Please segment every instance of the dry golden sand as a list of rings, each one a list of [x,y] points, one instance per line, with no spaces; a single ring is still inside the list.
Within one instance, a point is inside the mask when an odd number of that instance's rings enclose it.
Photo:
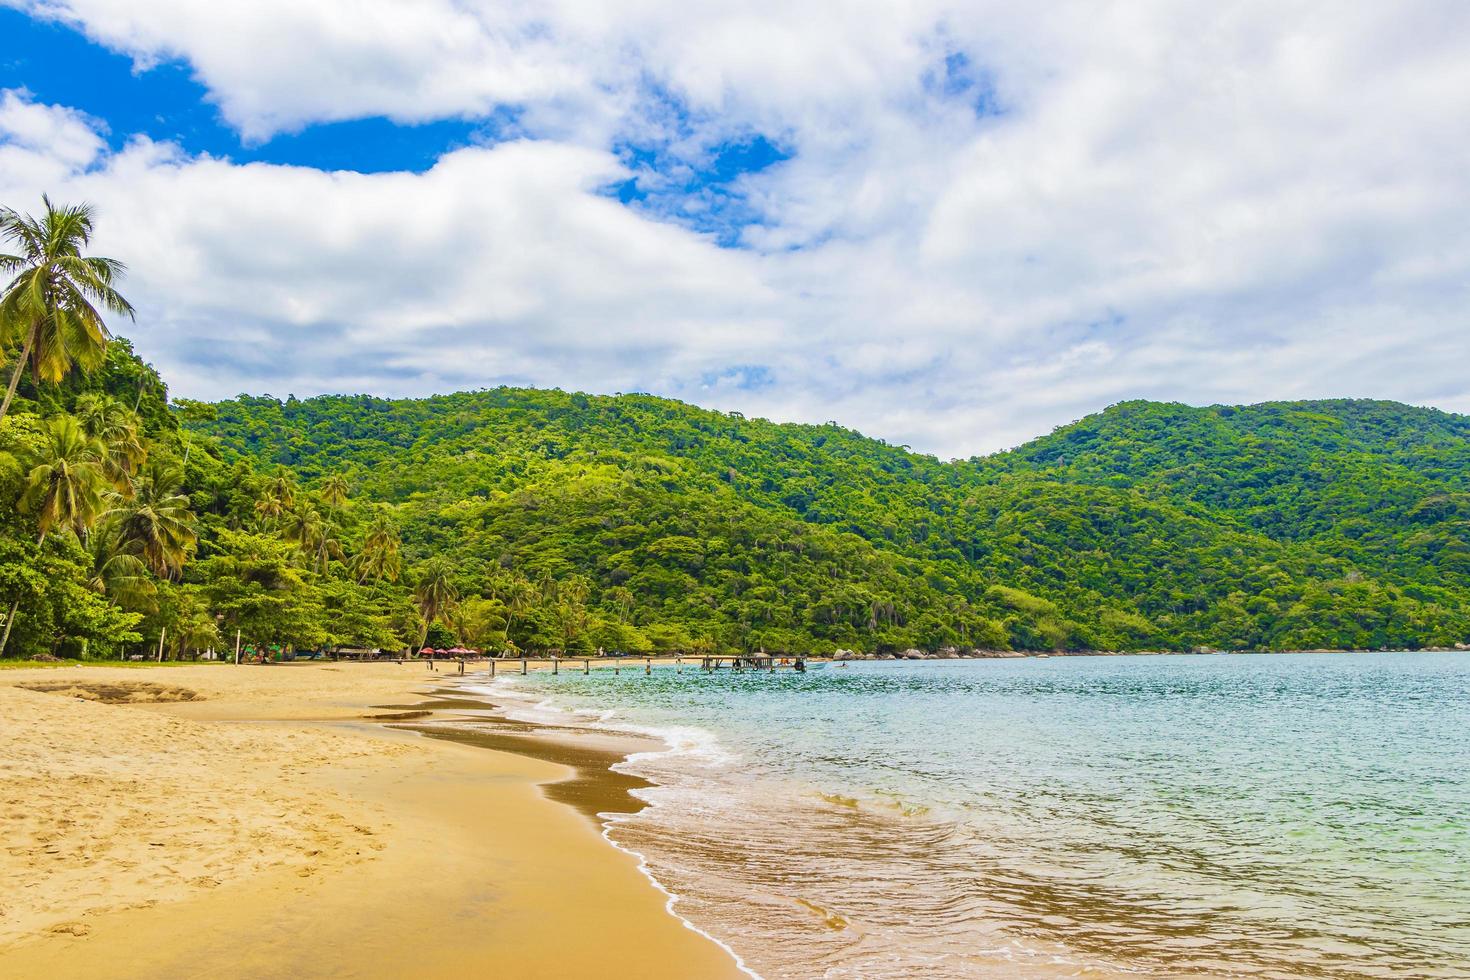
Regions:
[[[665,897],[579,813],[545,798],[539,787],[572,774],[550,762],[393,731],[360,719],[376,705],[412,703],[432,678],[420,667],[390,663],[265,667],[195,666],[150,670],[87,667],[0,673],[0,977],[226,977],[719,977],[740,975],[730,955],[665,912]]]

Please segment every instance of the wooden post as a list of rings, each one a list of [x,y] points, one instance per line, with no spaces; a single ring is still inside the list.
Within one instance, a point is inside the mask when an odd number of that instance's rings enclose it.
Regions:
[[[490,658],[489,662],[490,666],[490,675],[492,679],[496,676],[496,664],[494,658]]]
[[[235,647],[235,653],[234,662],[236,666],[240,663],[241,643],[241,637],[242,631],[237,629],[237,637]]]
[[[160,637],[158,646],[157,661],[161,663],[162,662],[164,643],[164,639],[166,631],[166,626],[162,626],[160,629]]]
[[[620,673],[620,660],[616,659],[614,661],[614,673],[617,677]]]
[[[650,657],[646,659],[645,674],[651,676],[651,670],[652,658]]]
[[[590,659],[584,659],[584,676],[590,675]]]
[[[521,672],[523,675],[527,674],[528,667],[527,660],[524,656],[521,660],[521,665],[522,669]]]
[[[553,674],[554,676],[558,674],[559,670],[559,658],[552,656]]]

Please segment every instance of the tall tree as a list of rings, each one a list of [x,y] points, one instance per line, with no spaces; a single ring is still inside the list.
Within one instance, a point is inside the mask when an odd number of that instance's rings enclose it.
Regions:
[[[195,517],[190,508],[189,498],[181,493],[183,474],[176,468],[152,465],[138,478],[133,498],[119,500],[110,514],[116,522],[117,535],[124,550],[139,557],[154,574],[163,579],[177,579],[196,544]]]
[[[107,484],[103,464],[106,451],[99,441],[88,437],[75,418],[69,415],[59,415],[46,422],[45,438],[28,475],[21,499],[21,511],[34,515],[41,540],[55,528],[70,528],[81,536],[103,512]]]
[[[290,514],[295,506],[295,487],[292,478],[284,468],[278,468],[275,475],[267,480],[259,498],[255,504],[256,513],[268,524],[274,520]]]
[[[306,559],[324,575],[328,572],[331,558],[344,558],[340,542],[333,534],[334,529],[315,507],[304,502],[286,514],[281,531],[283,537],[297,545]]]
[[[416,606],[424,624],[424,636],[426,637],[429,626],[445,618],[458,602],[458,591],[453,582],[454,565],[445,555],[434,555],[420,567],[418,579],[414,594]]]
[[[383,511],[379,511],[374,516],[369,526],[361,549],[354,559],[354,565],[358,573],[360,583],[370,580],[396,582],[401,572],[400,541],[398,531],[391,518]]]
[[[99,441],[88,438],[74,417],[66,414],[49,419],[45,427],[45,438],[37,452],[19,502],[21,511],[34,515],[39,533],[38,542],[42,542],[53,529],[62,528],[84,534],[102,512],[107,486],[102,464],[105,451]],[[11,605],[0,640],[0,655],[4,652],[18,611],[19,597]]]
[[[0,297],[0,344],[22,346],[0,409],[0,420],[8,411],[23,371],[29,368],[37,381],[58,382],[74,365],[89,371],[102,362],[110,335],[97,306],[133,318],[133,308],[113,287],[126,271],[123,264],[113,259],[82,255],[92,236],[94,209],[86,204],[57,208],[44,196],[45,213],[39,218],[0,208],[0,235],[18,248],[15,254],[0,253],[0,275],[14,275]]]
[[[108,478],[120,492],[129,493],[132,489],[131,479],[134,472],[147,459],[148,449],[141,422],[136,413],[113,398],[94,392],[87,392],[78,397],[73,413],[89,436],[98,439],[106,450],[103,466]]]
[[[117,522],[109,521],[102,524],[89,537],[87,544],[92,563],[92,570],[87,584],[94,591],[125,607],[137,608],[150,607],[157,590],[147,565],[135,554],[129,552],[120,537]]]
[[[334,474],[326,478],[322,485],[320,491],[323,501],[334,509],[340,509],[348,498],[349,490],[346,479],[340,474]]]

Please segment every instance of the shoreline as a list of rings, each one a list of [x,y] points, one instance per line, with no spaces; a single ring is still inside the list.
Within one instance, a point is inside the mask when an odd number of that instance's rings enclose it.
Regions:
[[[640,754],[656,754],[673,750],[666,740],[653,735],[598,727],[572,720],[528,722],[511,717],[512,705],[496,701],[494,693],[464,692],[466,686],[487,684],[490,678],[466,674],[444,678],[447,683],[430,693],[428,700],[392,707],[406,713],[426,712],[428,717],[411,719],[392,726],[444,741],[518,755],[567,767],[575,773],[572,777],[541,787],[547,798],[578,812],[611,848],[636,860],[639,872],[665,899],[664,910],[687,929],[727,952],[742,975],[759,979],[737,950],[676,910],[681,898],[654,874],[645,855],[615,839],[612,833],[618,823],[653,805],[638,795],[638,791],[656,788],[661,784],[618,768]]]
[[[626,818],[637,836],[618,835],[633,848],[646,847],[654,873],[680,894],[683,911],[705,929],[748,952],[754,967],[768,975],[819,976],[834,963],[851,964],[816,951],[799,964],[784,957],[799,946],[861,957],[867,937],[885,936],[885,949],[921,950],[955,958],[957,975],[991,977],[1126,976],[1139,971],[1154,975],[1213,975],[1231,971],[1231,964],[1264,964],[1284,974],[1342,964],[1333,926],[1310,924],[1313,941],[1290,953],[1274,947],[1268,938],[1237,942],[1221,939],[1203,915],[1177,932],[1158,919],[1149,901],[1135,903],[1125,884],[1106,904],[1099,899],[1096,921],[1077,914],[1089,897],[1089,888],[1069,888],[1066,879],[1043,874],[1048,868],[1070,868],[1069,862],[1037,863],[1034,876],[1025,861],[988,860],[984,842],[978,849],[962,839],[956,855],[979,856],[977,863],[959,861],[952,866],[992,870],[995,886],[968,891],[986,908],[956,929],[975,929],[962,936],[952,932],[944,941],[958,937],[959,947],[905,945],[907,922],[896,922],[887,914],[905,895],[863,885],[886,857],[896,858],[895,873],[926,866],[908,860],[929,853],[931,833],[904,830],[929,821],[928,805],[913,814],[903,808],[893,820],[874,820],[870,800],[823,794],[814,808],[808,790],[826,788],[817,782],[804,786],[776,771],[776,794],[747,792],[755,776],[732,788],[729,780],[695,778],[696,809],[690,810],[686,772],[662,759],[655,766],[627,766],[657,783],[660,799],[638,819]],[[486,701],[531,727],[597,732],[602,728],[697,733],[752,734],[736,726],[727,729],[719,720],[726,705],[718,683],[700,711],[635,713],[643,705],[672,710],[673,703],[663,696],[627,701],[606,693],[624,689],[608,678],[579,697],[562,698],[556,692],[578,690],[580,677],[569,676],[562,685],[538,683],[520,691],[513,676],[505,690],[484,690]],[[760,835],[706,833],[713,814],[734,814],[779,826],[795,826],[816,815],[816,837],[801,838],[795,848],[807,855],[858,855],[869,867],[857,877],[825,876],[821,863],[766,860]],[[1204,905],[1228,933],[1262,925],[1247,911],[1237,923],[1234,907]],[[1163,951],[1131,942],[1114,949],[1112,929],[1125,925],[1140,933],[1152,929]],[[1178,889],[1182,900],[1209,901],[1208,883],[1191,879]],[[782,918],[780,934],[768,933],[745,912],[755,911],[767,918],[774,912]],[[1042,679],[1043,690],[1052,674],[1041,664],[1042,675],[1028,669],[1007,671],[1011,675]],[[764,691],[764,677],[735,683],[741,690]],[[845,889],[835,902],[823,898],[823,883]],[[935,809],[935,827],[950,823],[949,816]],[[842,849],[814,846],[813,841],[838,842]],[[1118,663],[1111,674],[1122,677],[1131,669]],[[665,786],[687,791],[666,797]],[[642,677],[627,681],[629,691],[642,683]],[[1018,855],[1050,854],[1021,848]],[[824,948],[821,927],[832,931]],[[696,682],[689,691],[712,690]],[[899,666],[889,678],[908,674]],[[1070,921],[1080,934],[1057,922]],[[1238,670],[1255,670],[1236,660]],[[758,749],[771,747],[757,737]],[[1240,889],[1254,887],[1248,877]]]
[[[637,794],[640,789],[656,789],[661,783],[619,769],[639,755],[673,751],[672,743],[655,735],[598,727],[570,719],[562,721],[527,721],[512,717],[514,698],[498,698],[490,691],[464,692],[468,685],[489,686],[492,677],[454,674],[425,701],[394,707],[414,714],[424,711],[429,717],[406,721],[400,727],[437,739],[494,749],[573,768],[577,775],[542,788],[549,798],[577,811],[594,824],[611,849],[638,861],[638,870],[664,898],[664,910],[681,925],[727,952],[743,975],[759,980],[759,975],[732,946],[675,908],[682,896],[667,887],[652,871],[647,856],[612,836],[619,822],[654,806]],[[673,667],[674,658],[654,658],[652,663]]]
[[[865,975],[846,959],[870,928],[828,905],[825,898],[804,895],[779,876],[760,879],[763,924],[753,933],[748,907],[737,910],[733,919],[725,912],[745,902],[745,896],[726,891],[728,880],[709,890],[710,880],[696,874],[696,879],[666,883],[655,869],[670,871],[668,849],[682,846],[677,827],[673,838],[637,821],[640,815],[664,824],[663,807],[674,804],[634,798],[635,807],[606,809],[599,817],[605,839],[620,851],[636,856],[647,878],[669,898],[668,911],[691,928],[729,951],[752,977],[766,971],[777,976]],[[684,735],[710,733],[700,728],[621,727],[593,709],[550,705],[540,701],[544,691],[529,699],[517,695],[513,678],[511,692],[476,692],[480,706],[494,709],[498,717],[470,721],[534,731],[536,736],[522,739],[520,751],[543,754],[547,742],[650,741],[658,748],[653,753],[628,743],[601,761],[604,776],[628,776],[619,770],[625,763],[642,785],[624,790],[679,788],[681,780],[666,781],[663,774],[650,775],[639,757],[676,753]],[[1082,971],[1101,980],[1128,974],[1102,959],[1081,962],[1076,951],[1044,940],[1029,941],[1016,951],[951,949],[943,955],[956,958],[955,975],[1056,980]],[[896,842],[915,819],[925,820],[928,811],[884,810],[884,801],[839,797],[823,793],[820,786],[781,782],[778,795],[795,806],[787,814],[813,803],[840,816],[843,842],[856,837],[870,846]],[[717,846],[718,832],[695,829],[694,848]],[[487,684],[482,677],[453,678],[457,688]],[[793,944],[778,954],[759,943]],[[816,946],[825,952],[792,954],[791,950]],[[770,933],[771,915],[781,922],[778,933]],[[640,840],[651,847],[652,858],[638,849]],[[946,826],[950,818],[940,817],[930,827]],[[688,913],[675,907],[687,903]],[[739,950],[746,947],[749,963]]]
[[[0,973],[61,976],[94,975],[102,962],[119,975],[451,976],[491,967],[515,976],[744,976],[733,955],[667,909],[671,899],[629,853],[612,845],[585,815],[555,798],[555,787],[576,782],[575,767],[486,745],[466,745],[420,735],[380,717],[386,706],[422,699],[448,678],[399,665],[309,665],[262,671],[221,670],[215,665],[181,667],[150,676],[133,669],[86,668],[67,672],[65,684],[127,701],[110,704],[81,700],[48,669],[0,674],[0,703],[8,720],[6,761],[0,765],[0,798],[12,829],[0,862]],[[30,685],[59,687],[51,692],[16,689]]]

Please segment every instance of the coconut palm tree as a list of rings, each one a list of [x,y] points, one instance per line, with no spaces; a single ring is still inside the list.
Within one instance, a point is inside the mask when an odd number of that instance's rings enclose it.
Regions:
[[[282,536],[298,545],[302,553],[324,576],[328,572],[330,560],[334,557],[340,559],[345,557],[339,540],[333,536],[333,527],[315,508],[305,503],[288,513],[282,527]]]
[[[100,442],[87,436],[76,419],[69,415],[59,415],[46,422],[45,440],[28,475],[21,499],[21,511],[35,515],[41,541],[54,528],[70,528],[79,535],[83,535],[103,511],[107,484],[103,466],[106,451]]]
[[[284,516],[281,528],[281,535],[287,540],[297,544],[304,553],[309,553],[313,550],[317,537],[321,534],[322,518],[319,512],[309,504],[290,509]]]
[[[110,335],[97,306],[133,318],[133,308],[113,287],[126,270],[117,260],[81,254],[91,239],[95,210],[87,204],[57,208],[44,196],[45,212],[41,219],[0,208],[0,236],[18,247],[15,254],[0,253],[0,275],[14,276],[0,295],[0,343],[22,345],[0,408],[0,420],[7,413],[23,371],[29,368],[37,381],[58,382],[74,365],[89,371],[101,363]]]
[[[326,478],[320,489],[321,496],[324,502],[334,509],[340,509],[348,498],[349,490],[346,478],[339,474],[334,474]]]
[[[445,617],[456,606],[459,597],[458,592],[452,581],[454,566],[445,555],[434,555],[420,567],[418,583],[414,591],[416,605],[424,625],[420,646],[426,637],[429,626]]]
[[[136,482],[135,492],[131,499],[114,498],[114,507],[108,514],[115,522],[121,549],[140,558],[150,571],[162,579],[177,579],[196,545],[195,516],[190,508],[189,498],[181,493],[182,473],[176,468],[153,465],[141,474]]]
[[[320,573],[324,576],[328,574],[331,559],[346,562],[346,555],[340,540],[334,536],[335,529],[329,521],[323,524],[321,533],[316,537],[314,551],[315,563]]]
[[[386,512],[378,511],[374,516],[367,530],[362,548],[352,561],[361,583],[371,580],[396,582],[401,572],[400,541],[397,529]]]
[[[518,575],[510,578],[497,587],[497,596],[504,604],[507,611],[505,631],[508,640],[516,617],[524,615],[537,605],[538,593],[535,586],[524,578]]]
[[[282,468],[265,484],[260,497],[256,502],[255,509],[266,525],[279,518],[292,512],[296,502],[294,485],[288,473]]]
[[[36,516],[39,545],[54,528],[71,529],[80,535],[86,533],[103,509],[107,484],[101,462],[106,453],[100,443],[87,437],[75,419],[69,415],[60,415],[49,420],[45,427],[45,439],[35,456],[20,499],[20,511]],[[13,602],[5,621],[4,633],[0,637],[0,655],[4,652],[19,606],[18,596]]]
[[[286,511],[286,507],[282,500],[274,494],[271,490],[267,489],[255,503],[255,510],[258,516],[262,518],[262,524],[267,527],[273,519],[281,517]]]
[[[108,452],[103,462],[108,478],[119,491],[125,493],[131,492],[131,476],[146,459],[148,448],[142,433],[142,424],[136,413],[114,399],[98,393],[88,392],[78,398],[73,412],[88,435],[101,441]]]
[[[284,467],[280,467],[268,483],[267,492],[281,503],[282,509],[289,509],[295,506],[295,485],[290,473]]]
[[[108,521],[89,534],[88,548],[92,561],[92,570],[87,583],[92,590],[108,597],[123,606],[138,609],[152,607],[152,600],[157,591],[147,565],[136,555],[124,550],[116,521]]]

